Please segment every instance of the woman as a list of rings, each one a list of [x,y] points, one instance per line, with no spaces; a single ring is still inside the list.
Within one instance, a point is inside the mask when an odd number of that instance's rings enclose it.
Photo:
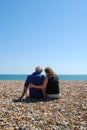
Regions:
[[[50,67],[46,67],[44,71],[45,71],[46,75],[47,75],[42,85],[39,86],[31,84],[30,83],[29,87],[34,87],[35,88],[42,89],[42,90],[44,97],[46,97],[52,99],[60,98],[61,96],[59,85],[59,79],[57,75],[55,73]]]

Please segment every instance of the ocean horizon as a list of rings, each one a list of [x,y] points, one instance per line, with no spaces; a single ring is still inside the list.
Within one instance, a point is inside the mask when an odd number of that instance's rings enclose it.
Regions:
[[[58,74],[59,80],[87,80],[87,75],[85,74],[83,75],[82,73],[81,75],[77,74],[73,75],[75,74],[60,74],[59,76]],[[27,76],[29,75],[25,74],[0,74],[0,80],[26,80]]]

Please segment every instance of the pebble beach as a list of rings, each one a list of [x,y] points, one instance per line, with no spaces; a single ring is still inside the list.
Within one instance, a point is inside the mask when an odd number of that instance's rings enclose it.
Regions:
[[[60,99],[51,100],[47,99],[39,99],[41,100],[35,99],[29,99],[25,97],[22,101],[18,101],[17,98],[22,93],[24,84],[24,80],[1,80],[0,83],[0,130],[87,130],[87,80],[83,81],[77,80],[79,81],[60,80],[59,82],[60,86],[61,94],[62,95]]]

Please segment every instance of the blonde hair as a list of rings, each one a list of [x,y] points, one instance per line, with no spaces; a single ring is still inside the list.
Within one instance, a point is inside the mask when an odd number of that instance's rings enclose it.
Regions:
[[[46,74],[47,72],[49,76],[55,77],[56,74],[55,73],[50,67],[46,67],[44,70]]]

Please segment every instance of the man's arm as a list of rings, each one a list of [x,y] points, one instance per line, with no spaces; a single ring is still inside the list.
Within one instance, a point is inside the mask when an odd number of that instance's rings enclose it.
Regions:
[[[22,99],[27,91],[28,87],[24,87],[22,94],[20,98],[21,99]]]
[[[21,100],[23,98],[27,91],[30,79],[30,75],[28,75],[26,80],[24,84],[24,88],[22,94],[20,98]]]

